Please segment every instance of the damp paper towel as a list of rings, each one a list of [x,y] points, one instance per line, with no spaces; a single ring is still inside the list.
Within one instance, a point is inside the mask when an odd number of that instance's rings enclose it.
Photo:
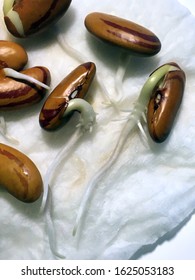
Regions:
[[[113,0],[99,1],[82,0],[82,6],[79,0],[74,0],[65,16],[57,24],[41,34],[27,39],[16,39],[7,32],[3,20],[2,7],[3,1],[1,1],[1,39],[17,41],[25,47],[29,56],[28,67],[42,65],[50,68],[52,79],[52,89],[71,71],[80,64],[69,52],[65,53],[58,41],[59,35],[71,46],[82,54],[84,61],[93,61],[97,67],[97,77],[107,89],[113,100],[118,100],[115,88],[115,78],[118,67],[126,67],[126,73],[121,87],[122,97],[119,108],[130,110],[149,74],[161,64],[172,61],[177,62],[185,72],[187,79],[183,102],[174,125],[174,129],[166,142],[162,144],[155,144],[149,139],[146,144],[137,128],[131,132],[117,161],[98,184],[91,198],[79,237],[73,237],[72,232],[78,210],[87,182],[108,159],[117,142],[125,122],[126,113],[118,112],[111,106],[106,106],[107,99],[94,80],[86,99],[92,104],[97,114],[97,123],[92,133],[86,133],[70,151],[69,155],[58,165],[50,182],[52,194],[52,204],[50,210],[55,230],[56,244],[50,244],[67,259],[130,259],[142,246],[155,243],[158,239],[176,227],[193,212],[195,205],[195,175],[194,171],[195,157],[195,98],[194,94],[195,82],[193,75],[195,71],[195,51],[194,46],[195,30],[191,27],[195,25],[195,20],[188,10],[174,0],[145,0],[120,1],[120,5],[113,5]],[[46,215],[39,213],[42,199],[32,204],[26,204],[18,201],[1,188],[0,203],[1,207],[0,224],[0,259],[51,259],[55,258],[50,248]],[[7,132],[19,141],[19,145],[11,144],[0,134],[0,142],[12,145],[30,157],[38,167],[43,177],[55,156],[69,141],[80,118],[76,113],[66,126],[54,132],[45,132],[39,126],[38,118],[43,102],[22,110],[1,113],[7,123]],[[121,60],[122,50],[97,40],[86,31],[83,21],[86,15],[94,11],[104,12],[128,19],[144,26],[153,31],[161,40],[162,48],[159,54],[154,57],[146,58],[131,57],[128,64]]]

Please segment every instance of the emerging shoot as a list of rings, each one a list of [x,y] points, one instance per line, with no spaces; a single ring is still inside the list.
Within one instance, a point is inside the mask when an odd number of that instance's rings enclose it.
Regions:
[[[167,64],[157,69],[155,72],[153,72],[144,85],[136,102],[122,130],[119,138],[114,149],[111,154],[108,161],[103,165],[91,179],[86,186],[84,195],[79,208],[75,224],[73,230],[73,235],[76,235],[79,229],[82,225],[86,212],[88,208],[89,200],[91,197],[100,180],[105,176],[107,171],[110,169],[117,159],[122,150],[124,145],[126,141],[126,138],[130,136],[131,131],[137,126],[141,128],[141,132],[145,130],[142,129],[141,121],[143,117],[144,113],[146,109],[152,93],[156,87],[160,84],[168,72],[178,70],[178,67],[168,64]],[[144,135],[145,138],[145,132]]]

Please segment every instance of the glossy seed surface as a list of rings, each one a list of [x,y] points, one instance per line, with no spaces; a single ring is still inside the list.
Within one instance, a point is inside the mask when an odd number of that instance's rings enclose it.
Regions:
[[[24,154],[12,147],[0,143],[0,185],[4,187],[9,193],[18,199],[24,202],[33,202],[37,200],[41,195],[43,191],[43,184],[41,176],[39,171],[31,159]]]
[[[13,42],[4,40],[0,40],[0,69],[8,67],[13,69],[16,70],[21,70],[26,64],[28,60],[28,56],[25,50],[20,44]]]
[[[5,23],[10,33],[16,37],[26,37],[32,34],[36,33],[50,25],[53,24],[62,17],[67,10],[71,3],[71,0],[30,0],[32,1],[26,0],[4,0],[4,7],[3,5],[4,17]]]
[[[0,110],[11,109],[17,109],[17,108],[29,106],[40,101],[44,97],[45,93],[45,89],[39,86],[32,83],[27,82],[18,80],[8,77],[4,76],[3,68],[0,72]],[[48,69],[44,67],[40,66],[41,67],[33,67],[25,70],[21,72],[38,80],[48,85],[50,84],[50,73]]]
[[[152,139],[156,142],[160,143],[166,140],[172,129],[174,122],[176,116],[182,102],[185,84],[185,80],[186,80],[184,71],[182,71],[178,65],[174,63],[169,63],[179,68],[177,70],[168,72],[160,86],[155,89],[151,96],[149,104],[148,103],[147,120],[149,133]]]
[[[135,54],[140,55],[151,56],[156,54],[160,51],[161,47],[161,43],[157,36],[152,32],[144,27],[141,26],[135,23],[122,18],[121,18],[107,14],[95,12],[87,15],[85,19],[85,25],[88,31],[97,37],[103,40],[129,50]]]
[[[84,98],[94,77],[96,69],[95,64],[91,62],[86,62],[88,63],[81,64],[62,80],[60,84],[54,89],[45,102],[39,116],[39,122],[41,127],[47,130],[51,130],[55,129],[60,126],[63,120],[64,113],[67,107],[68,107],[68,103],[71,99],[76,98]]]

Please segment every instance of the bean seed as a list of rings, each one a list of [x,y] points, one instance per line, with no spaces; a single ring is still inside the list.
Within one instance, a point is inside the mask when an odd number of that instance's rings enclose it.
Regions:
[[[154,90],[152,94],[148,105],[147,120],[149,133],[152,139],[156,142],[160,143],[166,140],[171,130],[174,123],[175,118],[180,107],[182,101],[185,84],[185,74],[177,64],[173,63],[168,64],[176,66],[178,70],[171,71],[167,73],[163,80]]]
[[[95,12],[88,15],[85,19],[85,25],[89,32],[96,36],[104,41],[114,44],[131,51],[135,54],[140,55],[144,55],[149,56],[157,54],[161,50],[161,45],[160,41],[154,33],[147,29],[133,22],[114,16],[107,14]]]
[[[14,148],[10,147],[1,143],[0,146],[0,185],[4,187],[8,192],[19,200],[26,202],[33,202],[37,200],[41,195],[43,191],[43,185],[41,176],[39,171],[35,165],[31,160],[31,159],[24,154]]]
[[[54,23],[62,17],[67,10],[70,5],[71,0],[35,0],[37,1],[21,0],[16,1],[14,0],[4,0],[3,10],[4,12],[4,18],[6,26],[10,33],[16,37],[26,37],[32,34],[36,33],[50,25]]]
[[[84,98],[87,92],[95,74],[96,69],[95,64],[91,62],[86,62],[88,63],[81,64],[62,80],[60,84],[54,89],[45,102],[39,116],[39,122],[41,127],[47,130],[51,130],[55,129],[60,126],[64,118],[64,113],[68,106],[69,101],[74,98]]]
[[[22,46],[17,43],[9,41],[1,40],[0,41],[0,69],[7,67],[17,70],[21,70],[26,64],[28,60],[28,58],[27,54],[25,50]]]
[[[0,110],[7,109],[13,109],[28,106],[38,102],[43,98],[45,93],[45,89],[40,86],[27,82],[23,80],[18,80],[5,76],[3,69],[0,69]],[[20,72],[34,78],[43,83],[48,84],[50,83],[50,73],[48,69],[44,67],[40,66],[40,67],[36,66],[22,71]]]

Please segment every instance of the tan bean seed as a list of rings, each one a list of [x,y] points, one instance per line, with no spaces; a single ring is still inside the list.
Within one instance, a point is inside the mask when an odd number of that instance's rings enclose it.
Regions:
[[[28,60],[28,58],[27,54],[25,50],[22,46],[17,43],[9,41],[1,40],[0,41],[0,69],[7,67],[17,70],[21,70],[26,64]]]
[[[43,191],[43,184],[41,176],[39,171],[33,162],[25,155],[19,151],[9,146],[0,143],[0,185],[4,187],[8,192],[19,200],[26,202],[33,202],[37,200],[41,195]]]

